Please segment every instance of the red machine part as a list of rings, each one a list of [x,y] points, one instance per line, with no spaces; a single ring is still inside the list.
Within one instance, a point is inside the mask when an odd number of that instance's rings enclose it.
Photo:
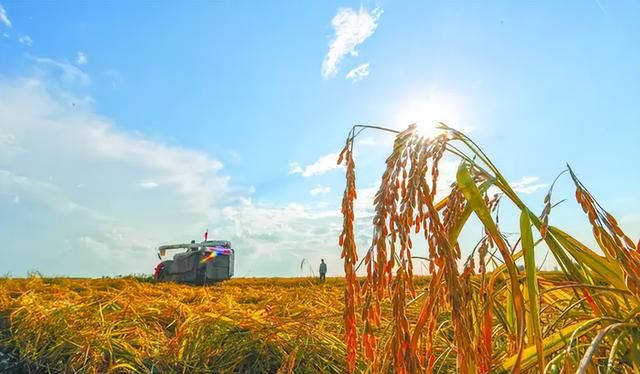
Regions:
[[[164,269],[165,265],[164,263],[160,263],[155,267],[154,272],[154,277],[155,279],[159,279],[160,275],[160,272]]]

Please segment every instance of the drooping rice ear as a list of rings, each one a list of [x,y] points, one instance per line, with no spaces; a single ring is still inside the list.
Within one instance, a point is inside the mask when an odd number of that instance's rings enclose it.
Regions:
[[[358,258],[357,249],[354,232],[354,201],[356,198],[355,175],[355,163],[353,159],[352,148],[353,141],[347,141],[345,148],[339,157],[339,161],[345,160],[346,164],[345,176],[347,181],[342,203],[343,223],[343,229],[339,239],[342,249],[341,257],[343,258],[346,283],[344,296],[345,302],[344,320],[345,322],[345,340],[347,351],[347,360],[349,372],[354,372],[357,358],[358,337],[357,328],[356,308],[359,303],[359,283],[356,275],[355,268]]]

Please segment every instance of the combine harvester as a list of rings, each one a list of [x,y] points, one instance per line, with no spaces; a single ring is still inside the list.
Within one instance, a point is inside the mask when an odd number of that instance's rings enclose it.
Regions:
[[[229,241],[219,240],[205,240],[199,243],[192,242],[187,244],[181,244],[163,245],[158,248],[159,251],[158,256],[162,262],[155,267],[154,278],[159,281],[170,281],[180,283],[196,284],[200,285],[205,284],[210,284],[229,279],[233,276],[234,268],[234,252]],[[176,250],[178,249],[186,249],[185,252],[175,254],[171,260],[163,260],[168,250]]]

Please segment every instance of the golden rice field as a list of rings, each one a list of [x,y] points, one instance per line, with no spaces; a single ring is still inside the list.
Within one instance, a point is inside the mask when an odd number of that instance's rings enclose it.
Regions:
[[[346,369],[346,353],[343,338],[343,280],[330,277],[324,285],[311,278],[285,279],[235,279],[211,286],[203,287],[144,281],[134,279],[88,279],[42,278],[35,276],[27,279],[0,279],[0,346],[34,370],[42,372],[73,372],[96,373],[118,372],[197,373],[343,373]],[[364,370],[366,365],[360,361],[358,368]]]
[[[342,279],[330,278],[323,285],[310,278],[277,278],[235,279],[212,286],[203,287],[152,282],[135,278],[101,279],[45,278],[34,276],[26,279],[0,279],[0,346],[3,352],[12,357],[16,372],[61,372],[106,373],[110,372],[157,373],[344,373],[347,369],[343,322],[343,292],[345,284]],[[441,356],[434,366],[442,373],[450,372],[455,366],[455,358],[451,351],[451,342],[445,338],[437,342]],[[392,338],[392,323],[384,319],[377,335],[384,341]],[[416,320],[421,307],[420,296],[407,307],[407,315],[410,320]],[[548,272],[544,286],[552,287],[562,276]],[[547,308],[547,319],[553,319],[566,303]],[[359,359],[356,366],[359,372],[372,371],[367,363]],[[416,288],[426,289],[428,278],[416,278]],[[386,304],[382,307],[391,313],[390,305]]]
[[[557,204],[553,195],[553,181],[538,213],[525,204],[486,154],[466,135],[442,124],[442,134],[427,138],[414,125],[401,132],[374,126],[354,126],[337,161],[345,166],[346,186],[342,202],[343,228],[338,240],[344,265],[344,279],[331,279],[320,285],[313,279],[236,279],[209,287],[194,287],[132,279],[0,279],[0,364],[6,361],[20,372],[106,373],[111,372],[142,373],[495,373],[640,373],[640,242],[626,234],[615,219],[588,190],[569,166],[562,174],[575,190],[575,202],[585,214],[575,218],[589,223],[596,246],[590,247],[550,219]],[[374,200],[373,235],[369,248],[357,248],[355,204],[357,197],[354,144],[357,136],[366,128],[394,133],[394,144]],[[507,204],[515,211],[516,241],[503,234],[498,207]],[[459,162],[454,183],[442,187],[438,164],[444,156]],[[541,271],[536,260],[541,251],[547,251],[561,270],[557,272]],[[459,237],[470,229],[479,237],[475,248],[461,248]],[[414,276],[415,259],[428,263],[429,278]]]

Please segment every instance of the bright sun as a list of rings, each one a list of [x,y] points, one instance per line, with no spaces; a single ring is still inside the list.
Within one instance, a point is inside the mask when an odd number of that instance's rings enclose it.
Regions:
[[[415,123],[420,134],[425,137],[431,137],[438,134],[440,131],[437,127],[440,122],[444,123],[450,126],[456,126],[459,122],[460,113],[455,104],[455,99],[447,96],[430,96],[429,98],[421,99],[415,99],[409,102],[399,111],[399,115],[396,123],[399,128],[404,129],[410,124]]]

